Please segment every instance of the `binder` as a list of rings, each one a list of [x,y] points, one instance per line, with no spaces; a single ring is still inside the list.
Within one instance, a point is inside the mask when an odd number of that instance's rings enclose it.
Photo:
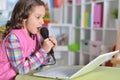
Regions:
[[[54,0],[50,0],[50,7],[53,8],[54,8]]]
[[[93,25],[94,28],[101,28],[103,24],[103,3],[98,3],[100,4],[95,4],[94,8],[94,12]]]
[[[88,18],[88,27],[91,28],[91,13],[89,13]]]

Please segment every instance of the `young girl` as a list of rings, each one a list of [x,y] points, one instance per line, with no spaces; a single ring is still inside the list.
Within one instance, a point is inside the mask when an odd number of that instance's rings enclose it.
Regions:
[[[55,48],[57,46],[57,42],[55,38],[51,37],[48,38],[44,40],[42,44],[40,44],[40,37],[38,28],[40,28],[44,23],[43,19],[45,14],[45,7],[44,3],[40,0],[18,0],[13,10],[12,15],[10,21],[7,22],[6,26],[6,30],[3,41],[1,42],[0,47],[0,80],[13,80],[17,74],[25,74],[39,67],[39,66],[46,65],[49,63],[49,58],[50,58],[48,54],[51,49],[51,48]]]

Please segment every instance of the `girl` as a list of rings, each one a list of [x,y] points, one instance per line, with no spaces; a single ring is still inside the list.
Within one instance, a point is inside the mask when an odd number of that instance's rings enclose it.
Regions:
[[[40,28],[44,23],[43,18],[45,14],[45,7],[44,3],[40,0],[18,0],[13,10],[12,15],[10,21],[7,22],[6,27],[6,32],[5,32],[3,41],[1,42],[0,49],[0,80],[13,80],[17,74],[25,74],[39,67],[40,66],[45,65],[49,63],[49,58],[50,58],[48,54],[51,49],[51,48],[55,48],[57,46],[57,42],[55,38],[51,37],[45,39],[41,45],[39,44],[40,42],[39,32],[38,28]]]

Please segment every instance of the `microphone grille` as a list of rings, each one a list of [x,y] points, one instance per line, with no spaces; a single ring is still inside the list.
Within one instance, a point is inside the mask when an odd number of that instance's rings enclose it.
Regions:
[[[44,39],[47,38],[48,38],[49,34],[49,32],[47,28],[46,27],[42,27],[40,30],[40,33]]]

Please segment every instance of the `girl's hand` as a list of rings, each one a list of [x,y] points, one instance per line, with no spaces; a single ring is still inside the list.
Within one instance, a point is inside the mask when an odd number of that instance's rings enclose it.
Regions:
[[[57,47],[57,43],[56,39],[50,36],[50,37],[44,40],[42,45],[41,48],[43,48],[47,54],[52,48],[56,48]]]
[[[50,36],[49,39],[54,45],[52,48],[55,49],[57,46],[57,41],[54,37]]]

